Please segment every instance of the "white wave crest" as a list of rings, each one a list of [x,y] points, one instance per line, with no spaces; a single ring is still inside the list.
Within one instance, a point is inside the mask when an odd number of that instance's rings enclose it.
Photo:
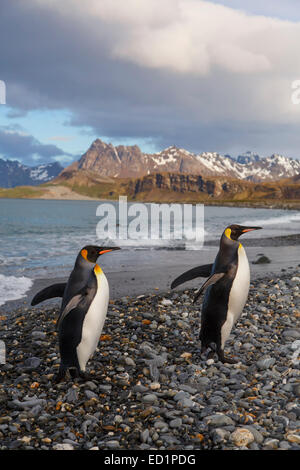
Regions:
[[[293,213],[295,214],[280,215],[280,216],[261,219],[249,219],[245,221],[241,222],[241,225],[256,225],[260,226],[269,225],[275,225],[293,223],[300,223],[300,213],[297,214]]]
[[[24,277],[6,276],[0,273],[0,305],[4,305],[8,301],[17,300],[25,296],[25,294],[32,286],[33,282],[30,278]]]

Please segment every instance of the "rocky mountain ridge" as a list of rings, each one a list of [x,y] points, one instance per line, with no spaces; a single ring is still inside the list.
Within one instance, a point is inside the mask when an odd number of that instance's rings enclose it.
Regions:
[[[0,187],[5,188],[13,188],[17,186],[33,185],[33,186],[48,182],[59,175],[63,168],[61,164],[57,162],[42,164],[32,167],[27,166],[17,161],[0,159]]]
[[[216,152],[203,152],[197,155],[184,149],[173,146],[153,154],[143,153],[137,145],[129,146],[108,144],[97,138],[79,160],[62,171],[60,177],[67,179],[76,172],[87,171],[92,172],[97,176],[113,178],[137,178],[154,173],[170,172],[194,175],[211,176],[219,176],[257,182],[279,180],[277,179],[293,177],[300,173],[300,160],[294,159],[276,154],[266,157],[260,157],[259,155],[248,152],[235,158],[228,155],[222,155]]]

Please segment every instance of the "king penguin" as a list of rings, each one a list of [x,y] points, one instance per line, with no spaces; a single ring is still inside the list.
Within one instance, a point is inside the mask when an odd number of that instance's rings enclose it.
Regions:
[[[202,308],[200,336],[201,344],[201,353],[205,352],[207,348],[214,344],[216,345],[216,351],[220,361],[230,363],[235,363],[236,361],[230,358],[226,358],[224,354],[224,347],[234,325],[241,315],[248,296],[250,284],[250,271],[248,259],[244,248],[238,240],[242,234],[255,230],[261,229],[263,227],[251,227],[234,224],[227,227],[222,234],[220,241],[220,247],[214,263],[197,267],[185,272],[172,282],[171,289],[189,280],[199,277],[207,277],[207,280],[198,291],[195,296],[194,303],[198,299],[202,292],[205,292]]]
[[[88,273],[84,270],[79,271],[82,276],[75,275],[73,269],[65,290],[60,315],[58,319],[57,325],[59,340],[59,346],[61,361],[59,371],[56,377],[57,382],[63,379],[68,369],[73,379],[78,376],[85,377],[85,371],[87,362],[96,349],[106,317],[109,299],[109,285],[106,277],[100,266],[97,263]],[[89,256],[90,262],[101,255],[108,252],[119,249],[119,247],[101,248],[95,246],[96,250],[84,248],[80,253],[85,260]]]

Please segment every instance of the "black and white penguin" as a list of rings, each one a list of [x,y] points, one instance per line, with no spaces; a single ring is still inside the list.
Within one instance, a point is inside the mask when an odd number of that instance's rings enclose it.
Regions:
[[[61,381],[68,369],[73,378],[79,375],[84,376],[86,363],[96,349],[106,316],[109,298],[109,286],[106,276],[98,264],[95,265],[98,257],[108,252],[121,249],[117,247],[102,247],[90,245],[81,249],[76,259],[75,264],[67,283],[55,284],[39,292],[32,301],[32,306],[51,297],[63,297],[59,317],[57,323],[61,361],[59,372],[55,381]]]
[[[255,230],[261,229],[263,227],[250,227],[238,225],[230,225],[224,231],[221,237],[219,251],[213,264],[206,265],[195,268],[184,273],[172,282],[171,289],[189,280],[199,277],[209,277],[196,294],[194,302],[197,300],[201,293],[206,290],[202,307],[200,337],[201,343],[201,354],[213,343],[216,345],[216,350],[219,360],[223,362],[232,363],[237,362],[232,359],[229,359],[224,356],[224,349],[225,343],[229,336],[233,326],[241,315],[248,296],[250,284],[250,271],[248,259],[243,246],[238,240],[242,234]]]
[[[59,371],[56,378],[56,381],[63,379],[68,369],[73,379],[78,376],[85,377],[86,364],[95,351],[101,334],[106,317],[109,299],[109,285],[106,276],[98,264],[96,264],[91,273],[85,286],[75,295],[71,298],[62,311],[58,321],[59,346],[61,361]]]

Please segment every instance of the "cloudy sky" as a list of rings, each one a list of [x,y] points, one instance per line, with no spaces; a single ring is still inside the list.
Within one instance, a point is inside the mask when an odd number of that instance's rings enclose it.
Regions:
[[[293,82],[300,79],[300,0],[218,0],[213,1],[187,0],[0,0],[0,79],[6,83],[6,104],[0,104],[0,157],[19,160],[29,165],[58,160],[65,166],[82,154],[96,137],[115,144],[139,144],[143,151],[154,152],[173,144],[195,152],[212,151],[234,155],[250,150],[265,155],[279,153],[300,159],[300,106],[292,102]]]

